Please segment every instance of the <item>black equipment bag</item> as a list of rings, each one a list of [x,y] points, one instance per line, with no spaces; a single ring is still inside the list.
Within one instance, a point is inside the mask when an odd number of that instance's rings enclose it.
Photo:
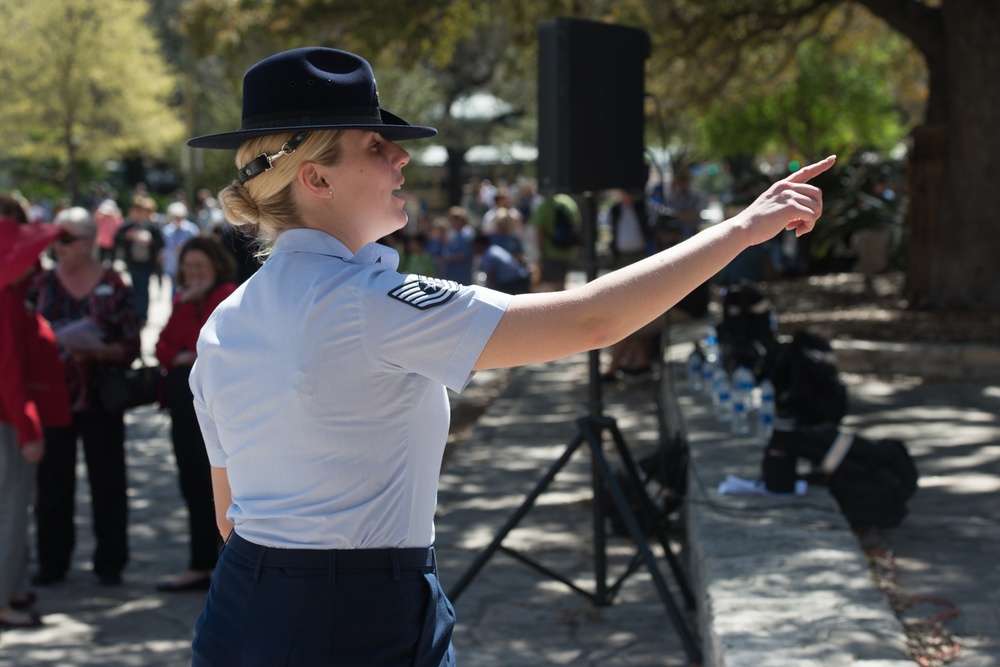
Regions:
[[[844,515],[854,528],[899,526],[907,514],[907,502],[917,490],[919,474],[915,464],[904,443],[896,439],[871,439],[843,432],[831,424],[788,431],[775,431],[768,449],[804,458],[813,464],[815,471],[809,478],[813,482],[827,485]],[[769,455],[774,452],[765,452],[765,467]]]
[[[689,445],[678,435],[672,441],[661,444],[656,451],[636,462],[638,477],[643,486],[642,490],[636,488],[625,470],[615,470],[615,479],[622,488],[644,534],[649,535],[655,526],[655,521],[661,521],[680,508],[687,490],[688,465],[690,457]],[[628,530],[609,493],[605,490],[605,507],[614,533],[628,537]],[[655,512],[653,517],[649,517],[649,508]],[[648,503],[639,495],[644,492]]]
[[[768,352],[775,342],[774,329],[774,308],[760,287],[750,281],[743,281],[737,284],[729,285],[724,291],[722,299],[722,318],[717,327],[718,339],[722,366],[731,375],[738,366],[742,365],[754,372],[755,377],[759,380],[762,376]]]
[[[772,345],[766,360],[764,374],[772,379],[775,389],[776,414],[778,418],[791,419],[799,426],[808,426],[839,423],[847,413],[848,407],[847,388],[840,378],[835,354],[831,345],[826,339],[805,331],[799,331],[789,340],[777,341]]]

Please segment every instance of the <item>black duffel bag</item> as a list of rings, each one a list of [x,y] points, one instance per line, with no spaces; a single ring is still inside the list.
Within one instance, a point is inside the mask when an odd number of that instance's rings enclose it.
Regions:
[[[871,439],[842,431],[832,425],[802,427],[786,431],[776,430],[764,454],[764,482],[770,490],[786,486],[785,474],[776,475],[775,470],[789,471],[787,466],[774,466],[775,459],[789,460],[794,471],[794,458],[801,457],[813,463],[814,472],[807,478],[812,482],[828,486],[844,515],[854,528],[899,526],[907,514],[907,502],[917,490],[919,473],[903,441],[891,438]]]

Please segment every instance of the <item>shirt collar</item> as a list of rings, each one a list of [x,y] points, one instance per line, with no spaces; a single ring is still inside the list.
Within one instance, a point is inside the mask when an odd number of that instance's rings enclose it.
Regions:
[[[305,252],[337,257],[354,264],[368,265],[380,263],[390,270],[396,270],[399,263],[398,253],[393,249],[375,242],[367,244],[356,253],[352,253],[340,240],[325,232],[313,229],[295,228],[281,232],[272,248],[271,257],[282,253]]]

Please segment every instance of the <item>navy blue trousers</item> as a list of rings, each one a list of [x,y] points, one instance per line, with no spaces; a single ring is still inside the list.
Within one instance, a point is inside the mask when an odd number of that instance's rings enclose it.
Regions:
[[[394,666],[449,667],[456,664],[451,641],[455,611],[439,586],[433,549],[330,551],[264,548],[232,534],[221,554],[204,608],[196,624],[192,667]]]

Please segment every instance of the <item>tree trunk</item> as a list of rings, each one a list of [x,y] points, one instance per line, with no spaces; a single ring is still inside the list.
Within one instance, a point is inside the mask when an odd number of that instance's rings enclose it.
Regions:
[[[933,285],[932,262],[935,229],[938,223],[945,180],[945,169],[947,149],[947,124],[940,123],[915,128],[912,134],[913,143],[908,159],[906,180],[910,201],[906,214],[907,242],[907,256],[906,295],[911,306],[925,306]]]
[[[66,175],[64,183],[64,190],[72,204],[76,205],[81,202],[80,189],[79,165],[76,147],[73,139],[70,135],[66,143],[67,156],[66,171]]]
[[[949,0],[936,9],[921,4],[883,0],[859,0],[912,40],[925,56],[929,72],[929,96],[925,126],[914,129],[908,176],[910,200],[906,216],[908,234],[907,293],[912,306],[936,310],[1000,311],[1000,262],[996,261],[1000,242],[1000,227],[994,221],[993,175],[1000,155],[1000,93],[995,85],[1000,73],[1000,7],[995,0]]]
[[[929,76],[929,96],[924,127],[915,129],[909,168],[910,200],[907,216],[908,232],[907,290],[913,305],[936,310],[1000,311],[1000,261],[996,260],[1000,245],[1000,226],[995,223],[995,174],[1000,152],[1000,91],[995,84],[1000,78],[1000,4],[995,0],[947,0],[936,7],[916,0],[857,0],[911,40],[925,57]]]
[[[929,278],[917,303],[932,309],[948,309],[994,311],[1000,310],[1000,233],[996,210],[996,180],[1000,165],[1000,95],[996,84],[1000,77],[1000,7],[992,0],[949,0],[942,5],[946,40],[948,77],[948,105],[947,146],[943,160],[943,189],[939,207],[929,206],[927,211],[935,217],[927,250],[926,267],[911,267],[917,271],[927,270]],[[919,200],[913,200],[911,206],[919,206]]]

